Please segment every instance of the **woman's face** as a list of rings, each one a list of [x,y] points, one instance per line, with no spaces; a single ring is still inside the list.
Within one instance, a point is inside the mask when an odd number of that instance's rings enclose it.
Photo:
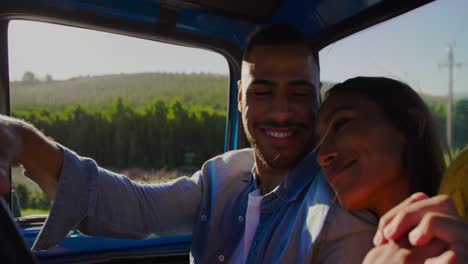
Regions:
[[[323,170],[324,175],[335,191],[338,198],[344,207],[351,210],[364,209],[373,209],[380,215],[393,206],[396,201],[408,196],[409,177],[403,173],[403,151],[405,143],[404,135],[387,121],[382,111],[378,105],[366,97],[361,95],[344,92],[337,92],[326,99],[319,112],[317,123],[317,135],[319,139],[318,161]]]

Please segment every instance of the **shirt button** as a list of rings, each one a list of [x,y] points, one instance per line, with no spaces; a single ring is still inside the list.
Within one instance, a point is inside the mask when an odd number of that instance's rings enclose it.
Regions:
[[[238,220],[239,222],[243,222],[244,221],[244,217],[242,216],[238,216]]]
[[[218,259],[220,262],[224,262],[224,258],[225,260],[224,255],[220,255],[219,254]]]
[[[206,215],[204,213],[201,217],[202,222],[203,221],[206,221],[207,219]]]

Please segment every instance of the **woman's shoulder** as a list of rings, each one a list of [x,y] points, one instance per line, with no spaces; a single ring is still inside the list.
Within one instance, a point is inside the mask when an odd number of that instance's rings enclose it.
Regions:
[[[369,210],[348,211],[341,207],[338,202],[334,202],[327,216],[326,222],[320,234],[317,245],[313,253],[313,263],[361,263],[367,253],[373,246],[372,240],[377,228],[378,221],[378,217]]]
[[[340,206],[336,201],[331,208],[327,221],[328,222],[327,227],[326,237],[324,237],[327,241],[331,241],[336,240],[342,238],[346,236],[358,235],[360,233],[372,233],[372,237],[374,235],[377,228],[379,217],[369,210],[363,210],[349,211]]]

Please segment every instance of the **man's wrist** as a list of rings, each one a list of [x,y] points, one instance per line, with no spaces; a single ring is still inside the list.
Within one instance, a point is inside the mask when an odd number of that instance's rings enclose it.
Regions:
[[[58,184],[60,174],[64,158],[64,154],[61,148],[52,140],[48,138],[41,132],[31,125],[24,122],[19,122],[16,128],[20,147],[17,156],[17,161],[22,164],[28,176],[39,185],[50,198],[54,198],[55,191]]]

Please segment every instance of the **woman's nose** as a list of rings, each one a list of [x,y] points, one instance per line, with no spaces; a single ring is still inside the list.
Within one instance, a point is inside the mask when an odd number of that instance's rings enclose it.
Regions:
[[[339,154],[335,151],[326,149],[321,147],[318,151],[317,160],[319,164],[322,168],[328,167],[334,160],[338,155]]]

